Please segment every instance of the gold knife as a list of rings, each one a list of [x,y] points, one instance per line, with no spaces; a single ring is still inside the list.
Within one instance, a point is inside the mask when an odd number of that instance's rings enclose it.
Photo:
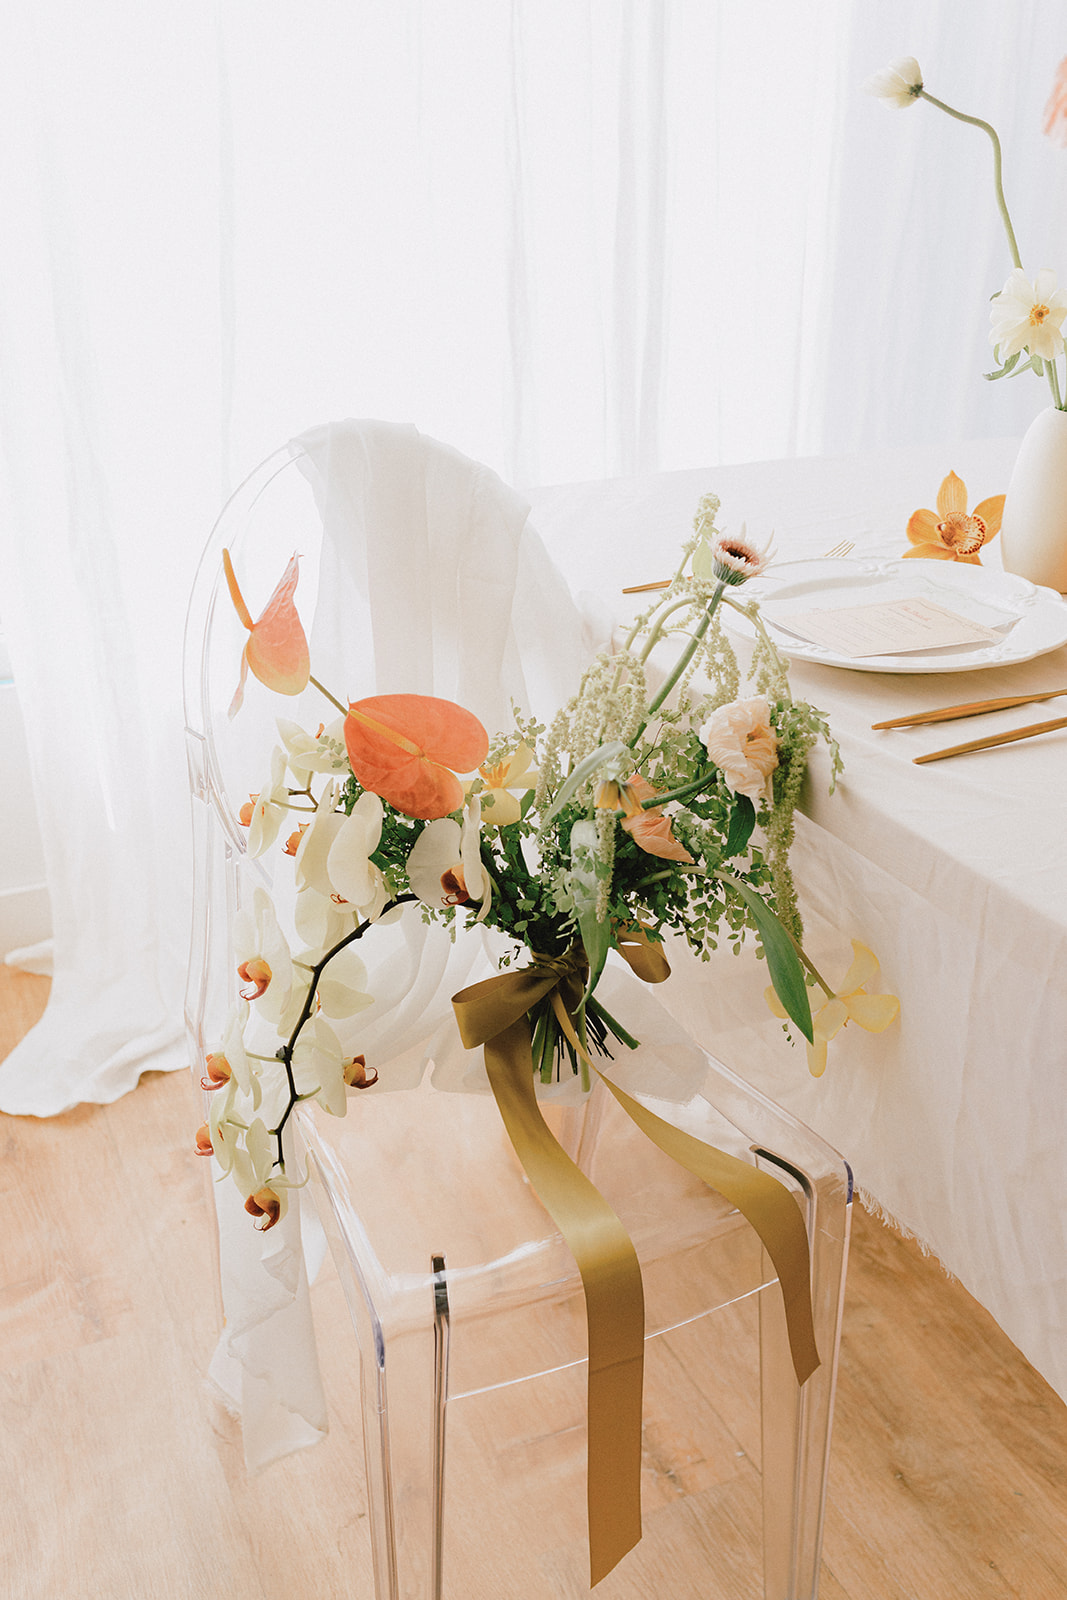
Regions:
[[[983,738],[913,758],[914,764],[924,764],[960,754],[972,752],[1024,739],[1051,731],[1067,728],[1067,718],[1060,718]]]
[[[963,718],[1001,709],[1042,701],[1067,694],[1067,689],[1017,696],[1005,697],[946,707],[914,714],[872,724],[872,730],[892,729]]]

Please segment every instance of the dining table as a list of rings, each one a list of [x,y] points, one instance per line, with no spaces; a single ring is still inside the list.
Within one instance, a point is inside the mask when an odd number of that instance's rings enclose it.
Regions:
[[[766,966],[751,945],[737,955],[726,945],[702,963],[679,938],[670,942],[669,1006],[703,1045],[740,1076],[802,1119],[846,1156],[860,1197],[893,1225],[915,1237],[986,1309],[1062,1399],[1067,1395],[1067,728],[920,765],[914,758],[964,742],[1067,715],[1064,699],[995,710],[958,721],[885,729],[872,726],[933,708],[1046,692],[1067,696],[1067,643],[1065,598],[1039,590],[1043,633],[1015,623],[1007,650],[900,656],[887,665],[811,658],[780,633],[793,691],[826,714],[844,764],[835,786],[827,746],[812,749],[791,857],[809,954],[832,988],[841,982],[857,940],[877,954],[880,970],[867,989],[900,997],[899,1019],[878,1035],[849,1023],[831,1043],[824,1075],[811,1075],[802,1040],[791,1039],[765,1003]],[[741,592],[767,605],[806,561],[805,605],[818,605],[819,579],[904,557],[910,515],[935,505],[939,486],[951,470],[965,483],[969,507],[1007,490],[1019,440],[1006,438],[871,453],[715,466],[531,489],[531,520],[569,584],[591,612],[623,622],[649,599],[622,589],[670,577],[703,495],[719,496],[718,528],[762,543],[773,534],[773,557],[765,575]],[[1018,594],[1020,580],[1003,574],[997,536],[981,549],[982,583]],[[956,564],[922,559],[904,564],[908,576]]]

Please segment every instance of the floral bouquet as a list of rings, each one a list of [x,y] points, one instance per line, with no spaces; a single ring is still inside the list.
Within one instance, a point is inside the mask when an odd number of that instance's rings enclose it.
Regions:
[[[878,963],[861,945],[838,994],[805,955],[789,858],[794,813],[813,743],[826,740],[835,778],[840,756],[821,713],[791,695],[786,666],[740,586],[763,570],[768,555],[716,528],[717,498],[705,496],[675,575],[614,648],[597,656],[546,727],[513,705],[514,726],[492,736],[466,708],[441,698],[393,693],[346,701],[312,676],[309,649],[294,601],[299,562],[294,555],[262,615],[253,622],[228,553],[223,558],[231,599],[248,634],[231,715],[240,709],[247,671],[282,695],[319,691],[332,715],[313,732],[281,718],[267,783],[241,810],[251,857],[277,850],[292,859],[292,902],[285,914],[303,948],[293,949],[271,896],[260,886],[233,917],[233,960],[240,988],[203,1078],[211,1109],[196,1142],[235,1181],[260,1229],[275,1226],[302,1174],[292,1112],[304,1100],[343,1116],[349,1093],[377,1082],[377,1065],[360,1046],[360,1014],[375,1002],[359,943],[380,925],[417,915],[448,930],[493,930],[498,972],[452,997],[462,1044],[484,1047],[485,1072],[515,1152],[574,1255],[587,1299],[590,1559],[594,1583],[640,1538],[639,1504],[643,1301],[639,1261],[621,1221],[548,1132],[537,1103],[537,1088],[565,1083],[581,1094],[597,1077],[645,1136],[738,1208],[757,1229],[781,1283],[794,1368],[801,1383],[817,1367],[805,1222],[788,1188],[772,1175],[669,1124],[620,1088],[603,1064],[639,1043],[603,1003],[598,985],[612,951],[647,983],[666,980],[665,935],[680,934],[705,960],[723,938],[737,950],[753,932],[768,963],[770,1007],[806,1039],[811,1071],[823,1071],[827,1042],[849,1021],[878,1032],[896,1016],[896,998],[866,992]],[[756,636],[747,685],[722,625],[723,605],[745,613]]]
[[[811,746],[821,737],[830,746],[832,783],[841,761],[822,714],[790,693],[786,665],[763,626],[756,603],[738,599],[738,588],[765,568],[767,554],[716,529],[717,498],[707,495],[673,580],[635,621],[618,649],[598,655],[547,729],[515,710],[515,725],[491,738],[476,717],[452,702],[417,695],[382,695],[345,703],[312,676],[307,642],[294,602],[299,560],[294,556],[262,615],[253,622],[228,553],[223,556],[231,598],[248,633],[231,717],[239,710],[248,670],[278,694],[295,695],[314,685],[337,715],[311,732],[281,718],[268,782],[241,810],[253,858],[279,846],[293,861],[296,933],[306,946],[294,955],[269,895],[260,887],[234,920],[234,960],[241,987],[202,1081],[214,1094],[196,1145],[237,1182],[261,1228],[277,1222],[292,1186],[301,1183],[289,1145],[292,1110],[305,1099],[343,1116],[349,1090],[371,1087],[378,1071],[358,1050],[358,1013],[373,1002],[358,944],[376,924],[413,914],[452,926],[494,928],[508,940],[499,967],[527,977],[530,1072],[541,1085],[571,1076],[587,1089],[595,1059],[638,1043],[597,997],[597,985],[612,949],[646,982],[668,977],[663,935],[677,932],[706,960],[722,938],[739,951],[747,932],[756,933],[770,974],[769,1004],[805,1036],[812,1072],[823,1071],[827,1041],[849,1019],[878,1031],[896,1016],[896,999],[865,993],[876,962],[860,945],[863,980],[851,984],[849,1005],[822,979],[805,953],[789,856],[795,810]],[[750,694],[742,695],[740,666],[720,621],[724,603],[745,613],[756,628]],[[650,687],[656,645],[680,636],[685,641],[658,688]],[[814,1024],[808,986],[824,993]]]

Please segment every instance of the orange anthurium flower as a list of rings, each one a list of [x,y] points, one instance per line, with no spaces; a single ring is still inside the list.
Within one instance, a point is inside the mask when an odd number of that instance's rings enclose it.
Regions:
[[[904,553],[906,558],[928,558],[980,564],[979,549],[999,533],[1006,496],[1002,494],[985,499],[968,515],[966,485],[953,471],[941,483],[936,500],[937,510],[921,509],[912,514],[907,527],[907,536],[913,547]]]
[[[351,703],[344,725],[345,742],[352,771],[360,784],[406,815],[429,821],[462,809],[465,791],[455,773],[472,771],[485,761],[489,744],[487,732],[475,716],[452,702],[431,697],[411,695],[383,695]]]
[[[242,656],[240,681],[229,710],[231,718],[240,709],[248,669],[267,687],[279,693],[290,695],[299,695],[309,682],[310,659],[307,641],[293,599],[298,579],[299,556],[293,556],[259,619],[254,622],[239,588],[228,550],[223,550],[223,564],[230,595],[237,613],[249,634]]]

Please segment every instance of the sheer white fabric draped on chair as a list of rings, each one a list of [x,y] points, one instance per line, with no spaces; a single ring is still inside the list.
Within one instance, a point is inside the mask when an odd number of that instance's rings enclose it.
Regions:
[[[493,730],[512,726],[511,702],[544,717],[568,697],[600,638],[588,627],[534,531],[527,524],[528,505],[492,472],[409,427],[352,421],[315,429],[293,443],[293,463],[310,481],[324,530],[311,654],[318,680],[343,694],[419,693],[459,700]],[[301,1238],[301,1218],[319,1235],[307,1206],[293,1206],[270,1234],[256,1234],[232,1183],[217,1187],[227,1327],[212,1366],[213,1379],[242,1418],[246,1459],[253,1470],[317,1437],[325,1427]],[[359,1046],[379,1072],[384,1090],[417,1084],[428,1058],[455,1081],[473,1060],[459,1042],[450,997],[466,984],[494,972],[476,935],[452,939],[448,930],[409,914],[360,946],[375,1004],[359,1015]],[[206,555],[197,614],[208,615],[207,595],[220,581],[222,547],[248,534],[248,557],[258,578],[273,583],[273,575],[259,572],[258,505],[246,516],[222,517]],[[209,684],[190,725],[207,740],[226,740],[225,709],[236,673],[236,658],[223,683]],[[314,727],[325,705],[313,687],[288,713]],[[188,642],[195,673],[199,642],[195,632]]]
[[[0,1070],[0,1109],[41,1116],[124,1093],[144,1070],[182,1065],[177,1029],[187,902],[187,841],[178,692],[182,610],[203,535],[237,475],[315,417],[361,414],[410,418],[522,484],[901,442],[923,431],[1001,435],[1033,415],[1024,384],[981,387],[983,299],[1000,280],[1000,244],[981,136],[921,108],[890,116],[857,87],[886,58],[913,49],[950,99],[1000,120],[1016,228],[1048,262],[1064,261],[1063,155],[1033,136],[1061,40],[1057,0],[1013,8],[905,2],[885,14],[851,0],[808,9],[773,0],[737,7],[686,0],[580,7],[567,3],[254,6],[198,0],[175,10],[46,0],[8,16],[0,62],[0,440],[0,604],[24,713],[53,903],[57,974],[49,1016]]]

